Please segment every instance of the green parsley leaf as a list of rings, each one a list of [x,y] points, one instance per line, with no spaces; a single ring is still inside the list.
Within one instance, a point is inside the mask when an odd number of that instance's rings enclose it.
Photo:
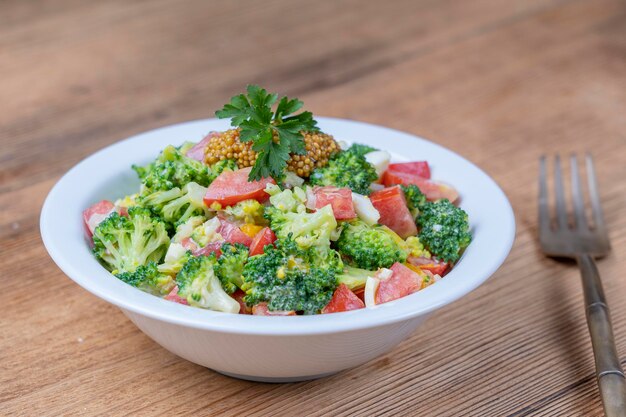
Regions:
[[[248,85],[246,95],[240,94],[232,97],[229,103],[215,113],[218,118],[230,118],[232,126],[240,128],[240,141],[245,142],[253,142],[252,148],[257,154],[257,159],[249,175],[249,180],[256,180],[267,177],[281,178],[291,154],[306,154],[306,149],[301,131],[318,131],[317,124],[313,117],[312,113],[307,111],[295,114],[303,105],[303,101],[283,97],[278,101],[278,96],[256,85]],[[278,102],[274,112],[271,108]]]

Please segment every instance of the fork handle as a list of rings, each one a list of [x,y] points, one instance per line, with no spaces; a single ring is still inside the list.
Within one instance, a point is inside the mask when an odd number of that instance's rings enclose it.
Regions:
[[[609,312],[601,282],[599,273],[593,257],[587,254],[576,257],[581,273],[586,310],[586,316],[594,353],[597,379],[606,417],[626,417],[626,378],[618,357]]]

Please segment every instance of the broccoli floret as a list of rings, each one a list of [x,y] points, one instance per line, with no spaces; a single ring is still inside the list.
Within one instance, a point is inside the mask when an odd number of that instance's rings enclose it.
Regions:
[[[400,185],[403,191],[406,198],[408,208],[412,215],[414,219],[418,217],[422,206],[427,203],[426,197],[416,185],[412,184],[408,185]]]
[[[139,201],[141,205],[149,209],[169,223],[174,226],[184,223],[192,217],[207,214],[208,210],[204,203],[203,198],[206,193],[206,188],[194,182],[190,182],[181,189],[177,188],[173,188],[169,190],[162,190],[140,197]]]
[[[131,207],[128,211],[128,217],[121,216],[117,213],[113,213],[95,228],[93,237],[94,245],[93,251],[96,257],[102,262],[104,266],[115,274],[134,271],[140,266],[152,262],[160,263],[170,243],[166,228],[166,224],[160,219],[152,216],[150,210],[139,207]]]
[[[347,150],[346,148],[346,152],[350,152],[360,156],[362,156],[366,155],[366,154],[374,151],[378,151],[378,149],[372,147],[364,144],[353,143]]]
[[[218,161],[210,166],[211,174],[211,182],[224,171],[236,171],[238,168],[236,161],[232,159],[226,159]]]
[[[204,216],[195,216],[190,218],[186,221],[177,225],[175,234],[172,238],[172,241],[177,243],[181,242],[185,238],[191,237],[197,227],[205,223],[206,219]]]
[[[306,192],[297,186],[292,190],[287,189],[280,192],[277,186],[268,187],[271,206],[265,209],[265,218],[269,220],[271,228],[279,239],[284,239],[290,235],[303,248],[315,245],[328,246],[337,226],[332,207],[328,205],[312,213],[308,213],[304,204],[306,200]]]
[[[337,226],[337,223],[331,206],[328,205],[312,213],[302,212],[297,213],[291,212],[284,212],[274,207],[268,207],[265,214],[270,223],[271,228],[279,239],[284,239],[290,234],[300,247],[305,248],[316,245],[329,245],[331,237]]]
[[[337,276],[338,284],[343,284],[347,286],[350,290],[354,291],[359,290],[364,288],[368,277],[374,277],[377,271],[372,271],[358,268],[347,265],[345,265],[342,273]]]
[[[289,236],[285,239],[276,241],[275,246],[269,245],[265,247],[263,255],[251,257],[245,265],[243,275],[244,283],[242,287],[247,293],[243,300],[249,305],[253,305],[266,301],[270,310],[292,310],[302,312],[306,314],[316,314],[329,302],[337,285],[336,275],[342,271],[343,264],[338,253],[328,246],[320,246],[303,249]]]
[[[187,183],[194,182],[203,186],[208,186],[216,176],[209,167],[202,162],[186,157],[178,150],[173,146],[170,145],[164,149],[154,162],[144,167],[132,166],[139,176],[143,186],[142,194],[151,193],[161,190],[169,190],[173,188],[183,188]]]
[[[419,239],[434,256],[447,262],[454,262],[458,260],[462,250],[468,246],[472,237],[469,228],[468,214],[465,211],[455,206],[449,200],[445,199],[434,202],[428,202],[422,206],[420,214],[417,219],[417,223],[420,228],[418,235]]]
[[[353,263],[356,267],[372,270],[380,268],[388,268],[396,262],[404,262],[407,257],[407,252],[399,242],[405,243],[400,238],[396,238],[388,228],[379,225],[369,226],[361,220],[353,220],[346,224],[339,238],[336,243],[338,249],[341,254],[347,256]]]
[[[313,171],[309,179],[312,184],[322,186],[331,185],[339,187],[348,187],[356,193],[364,195],[370,195],[370,184],[378,179],[378,175],[374,166],[366,161],[364,157],[355,153],[345,151],[337,154],[333,157],[325,167],[318,168]]]
[[[221,283],[224,290],[230,294],[234,292],[243,285],[243,275],[244,265],[247,261],[249,252],[247,247],[238,243],[233,244],[227,243],[222,245],[221,250],[222,254],[217,261],[214,270]]]
[[[254,224],[265,225],[267,222],[264,216],[265,207],[256,200],[250,199],[239,202],[232,206],[227,207],[224,212],[236,221],[241,221],[247,224]]]
[[[305,204],[307,200],[306,192],[301,187],[295,187],[292,189],[286,189],[282,190],[278,185],[272,184],[268,184],[266,187],[265,192],[270,195],[269,202],[270,200],[271,205],[285,212],[301,212],[306,211]]]
[[[132,272],[123,272],[115,275],[121,280],[128,284],[136,287],[153,294],[159,294],[163,295],[168,293],[174,288],[175,284],[174,280],[171,275],[161,272],[159,268],[155,262],[150,262],[146,265],[141,265]]]
[[[176,282],[178,286],[178,295],[186,299],[189,304],[193,306],[219,311],[231,313],[238,313],[240,309],[239,303],[228,295],[223,289],[217,276],[214,271],[214,268],[217,263],[215,253],[208,256],[192,257],[183,267],[176,277]]]
[[[190,235],[191,239],[197,244],[202,247],[203,247],[212,242],[223,241],[223,237],[218,233],[221,223],[218,217],[214,217],[199,225],[193,229]]]

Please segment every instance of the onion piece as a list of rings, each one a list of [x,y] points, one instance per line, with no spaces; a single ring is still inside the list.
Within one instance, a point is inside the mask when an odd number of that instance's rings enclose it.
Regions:
[[[390,163],[391,155],[386,151],[374,151],[368,153],[364,155],[366,161],[373,165],[375,168],[379,179],[387,169]]]
[[[353,205],[358,217],[367,224],[371,226],[379,222],[380,217],[380,213],[378,211],[373,205],[369,197],[353,192],[352,197]]]
[[[380,281],[379,279],[372,277],[368,277],[366,281],[364,293],[364,301],[366,307],[375,307],[375,297]]]

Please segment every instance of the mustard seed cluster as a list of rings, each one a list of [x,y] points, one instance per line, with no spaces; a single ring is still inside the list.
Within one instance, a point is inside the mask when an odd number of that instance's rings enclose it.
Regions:
[[[304,178],[308,177],[315,168],[322,167],[326,165],[331,157],[341,149],[332,136],[321,132],[303,132],[306,154],[302,155],[291,155],[291,157],[287,162],[287,169]],[[228,159],[234,159],[240,169],[251,166],[256,162],[257,153],[252,148],[252,142],[242,143],[239,139],[240,129],[232,129],[224,132],[219,135],[212,138],[205,150],[205,160],[207,164],[213,164],[221,160]],[[273,140],[279,140],[276,135]]]

